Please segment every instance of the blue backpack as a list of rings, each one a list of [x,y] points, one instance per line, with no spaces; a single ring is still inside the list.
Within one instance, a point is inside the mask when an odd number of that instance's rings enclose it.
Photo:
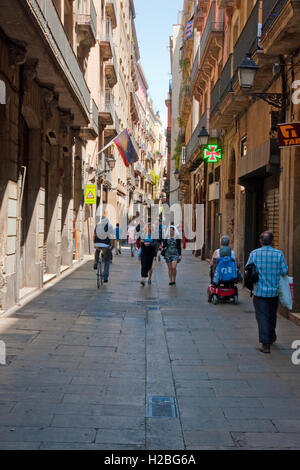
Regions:
[[[236,281],[238,276],[237,272],[237,268],[235,260],[232,257],[226,256],[221,258],[220,259],[216,267],[214,278],[214,284],[219,285],[221,282],[226,283],[231,283]]]

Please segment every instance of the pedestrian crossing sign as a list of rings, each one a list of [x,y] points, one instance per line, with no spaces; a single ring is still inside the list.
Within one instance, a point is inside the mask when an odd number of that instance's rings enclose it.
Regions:
[[[85,202],[85,204],[90,205],[96,204],[97,200],[96,193],[96,185],[86,185]]]

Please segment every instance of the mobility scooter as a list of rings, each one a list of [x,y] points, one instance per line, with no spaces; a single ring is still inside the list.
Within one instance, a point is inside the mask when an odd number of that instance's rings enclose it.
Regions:
[[[237,285],[239,276],[238,275],[238,271],[235,260],[230,256],[226,256],[219,259],[215,260],[214,266],[211,267],[211,283],[208,289],[208,302],[216,305],[220,303],[224,303],[233,302],[236,306],[239,302],[238,297],[238,290]]]

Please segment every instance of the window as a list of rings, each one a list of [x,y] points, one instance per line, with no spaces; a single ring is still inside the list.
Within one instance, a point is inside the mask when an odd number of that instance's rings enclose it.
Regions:
[[[242,138],[241,143],[241,156],[242,158],[247,156],[247,136],[246,136]]]

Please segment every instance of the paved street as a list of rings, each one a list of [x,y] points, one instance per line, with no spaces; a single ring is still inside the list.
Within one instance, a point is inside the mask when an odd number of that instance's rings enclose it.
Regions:
[[[248,293],[242,293],[240,306],[214,306],[207,303],[208,265],[187,254],[180,266],[177,288],[169,287],[165,262],[156,263],[153,285],[142,288],[139,283],[139,263],[127,253],[114,259],[110,283],[98,292],[91,261],[86,264],[8,318],[0,319],[0,339],[7,343],[8,366],[0,366],[0,449],[149,449],[174,450],[261,448],[300,448],[300,367],[291,364],[291,342],[300,338],[300,327],[279,317],[279,338],[270,355],[263,355],[257,351],[257,327]],[[166,417],[146,417],[146,404],[151,396],[168,396],[177,398],[179,416],[170,417],[171,407],[166,404],[151,408],[155,411],[159,408]]]

